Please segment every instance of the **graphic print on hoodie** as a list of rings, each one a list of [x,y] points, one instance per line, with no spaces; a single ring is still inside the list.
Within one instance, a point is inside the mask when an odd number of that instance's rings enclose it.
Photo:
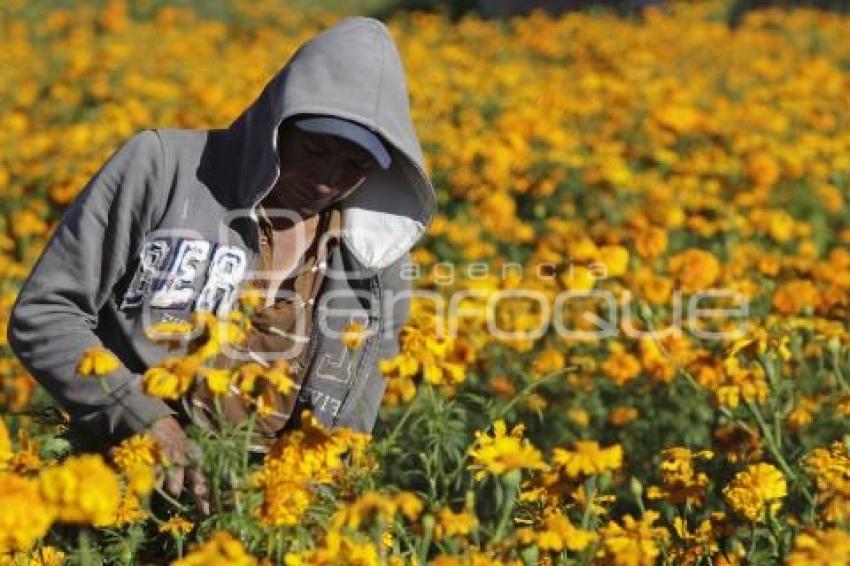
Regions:
[[[399,53],[386,25],[367,17],[346,17],[300,46],[257,97],[226,129],[150,128],[137,132],[109,157],[66,211],[18,294],[8,325],[7,340],[23,365],[70,415],[72,423],[96,435],[118,438],[143,430],[159,417],[175,414],[173,406],[142,391],[141,374],[168,355],[178,355],[145,335],[150,325],[163,320],[185,320],[193,310],[204,309],[221,314],[231,308],[247,278],[262,276],[252,271],[259,253],[256,207],[280,175],[276,132],[282,121],[298,114],[328,114],[357,121],[381,136],[393,158],[390,169],[371,172],[364,184],[342,203],[341,246],[329,260],[323,296],[329,316],[322,328],[338,332],[350,316],[363,316],[372,329],[354,369],[344,367],[344,346],[333,332],[322,332],[311,339],[312,363],[303,395],[304,406],[313,408],[322,424],[371,431],[386,383],[376,368],[378,360],[398,353],[397,335],[409,315],[411,280],[402,274],[410,264],[409,249],[421,238],[436,211],[436,200],[410,114],[405,76]],[[96,380],[80,378],[75,365],[86,350],[99,345],[114,351],[123,365],[103,378],[108,391]]]

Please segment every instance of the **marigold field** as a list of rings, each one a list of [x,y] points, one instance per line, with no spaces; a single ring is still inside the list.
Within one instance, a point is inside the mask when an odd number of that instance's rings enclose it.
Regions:
[[[213,515],[203,516],[189,497],[169,501],[154,488],[155,444],[144,435],[127,439],[111,458],[72,451],[64,415],[19,364],[6,343],[5,325],[17,291],[68,203],[115,148],[136,131],[150,127],[225,127],[239,114],[298,45],[340,17],[334,13],[286,8],[273,1],[233,2],[225,17],[203,18],[187,8],[149,6],[149,17],[135,17],[122,1],[34,15],[23,2],[10,0],[0,13],[0,193],[0,321],[0,564],[304,564],[543,564],[610,565],[850,564],[850,335],[845,327],[850,298],[850,19],[807,9],[751,11],[734,30],[726,23],[727,3],[672,3],[628,20],[598,12],[549,17],[541,13],[502,22],[403,11],[387,21],[405,62],[413,115],[439,197],[440,213],[412,255],[421,269],[416,285],[460,306],[447,318],[434,300],[417,299],[400,337],[401,355],[379,362],[389,386],[372,438],[349,430],[327,431],[310,415],[264,459],[248,458],[243,426],[192,435],[202,445],[213,494]],[[212,390],[231,380],[266,379],[284,388],[288,378],[246,366],[224,376],[203,366],[224,341],[238,341],[246,319],[212,321],[191,362],[153,368],[143,376],[149,393],[176,399],[192,379],[207,379]],[[708,289],[725,289],[710,305],[726,309],[676,326],[677,306]],[[108,352],[93,350],[80,357],[80,379],[96,379],[116,367]],[[615,331],[593,338],[558,331],[598,329],[593,312]],[[746,331],[732,340],[711,336],[744,323]]]

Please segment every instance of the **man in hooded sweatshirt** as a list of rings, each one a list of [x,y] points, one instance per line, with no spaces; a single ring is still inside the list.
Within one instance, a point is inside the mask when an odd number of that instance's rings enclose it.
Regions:
[[[256,98],[226,129],[147,128],[133,135],[97,171],[65,213],[21,289],[11,313],[7,335],[10,346],[26,368],[69,415],[73,431],[99,449],[108,448],[127,436],[146,431],[153,435],[171,462],[165,487],[176,497],[186,484],[202,500],[207,488],[198,467],[199,452],[184,434],[179,405],[147,394],[142,386],[142,374],[168,356],[181,356],[147,334],[157,323],[187,321],[195,310],[226,316],[248,282],[271,276],[271,288],[297,271],[299,257],[315,235],[318,219],[330,210],[338,210],[339,241],[323,263],[324,276],[301,373],[303,379],[290,420],[296,424],[299,410],[307,407],[328,428],[346,426],[366,433],[372,430],[386,385],[376,363],[398,352],[398,334],[409,314],[411,281],[405,274],[411,247],[420,239],[436,211],[436,200],[410,114],[404,69],[387,26],[371,17],[347,17],[302,44]],[[121,367],[96,380],[77,374],[79,360],[90,347],[112,350]],[[341,332],[352,321],[362,322],[368,331],[356,357],[348,354]],[[293,269],[257,274],[257,266],[270,261],[275,266],[288,265]],[[276,353],[249,352],[256,361],[270,366]],[[271,224],[274,246],[264,245],[262,223]],[[272,248],[280,257],[264,257]]]

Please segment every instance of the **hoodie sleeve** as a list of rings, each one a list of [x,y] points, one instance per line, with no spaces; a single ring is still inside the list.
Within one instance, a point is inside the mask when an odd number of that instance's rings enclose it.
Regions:
[[[104,377],[107,387],[103,386],[98,378],[79,376],[76,372],[77,363],[86,349],[104,345],[95,332],[100,310],[112,297],[113,289],[127,269],[128,262],[137,255],[145,236],[162,210],[165,192],[163,188],[163,152],[158,133],[150,129],[137,132],[109,157],[67,209],[20,291],[11,312],[7,333],[8,343],[23,365],[68,413],[72,421],[98,437],[121,438],[145,429],[158,418],[176,413],[162,400],[143,393],[139,375],[131,372],[124,364]]]
[[[340,423],[361,432],[372,433],[388,382],[386,377],[380,372],[378,365],[381,359],[393,357],[400,352],[399,335],[410,317],[412,284],[409,278],[403,276],[404,266],[413,260],[408,252],[384,270],[383,279],[384,296],[392,294],[387,300],[389,307],[383,314],[387,327],[381,337],[375,357],[371,363],[366,383],[363,390],[356,400],[348,415]]]

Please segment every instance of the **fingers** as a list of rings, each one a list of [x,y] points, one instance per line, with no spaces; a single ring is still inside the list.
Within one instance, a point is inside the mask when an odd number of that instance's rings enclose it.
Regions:
[[[201,466],[203,458],[203,454],[202,450],[198,444],[190,441],[188,446],[185,452],[185,456],[187,464],[193,466]]]
[[[172,496],[176,498],[180,496],[183,488],[185,472],[184,471],[184,467],[180,465],[174,465],[166,470],[166,491]]]
[[[186,470],[191,487],[191,491],[196,504],[203,515],[210,515],[209,488],[205,475],[197,468]]]
[[[165,480],[165,473],[161,465],[155,465],[155,486],[157,490],[162,490]]]
[[[156,467],[155,482],[158,489],[165,487],[165,491],[173,498],[179,499],[184,489],[188,488],[200,512],[205,515],[210,514],[209,491],[208,483],[202,471],[203,452],[199,445],[187,438],[183,430],[176,421],[172,424],[169,419],[160,419],[151,430],[159,445],[161,461]]]
[[[202,449],[196,443],[191,442],[186,454],[190,467],[187,471],[188,479],[190,483],[192,494],[197,505],[203,514],[208,515],[210,511],[209,496],[209,490],[207,480],[201,469],[203,454]]]

